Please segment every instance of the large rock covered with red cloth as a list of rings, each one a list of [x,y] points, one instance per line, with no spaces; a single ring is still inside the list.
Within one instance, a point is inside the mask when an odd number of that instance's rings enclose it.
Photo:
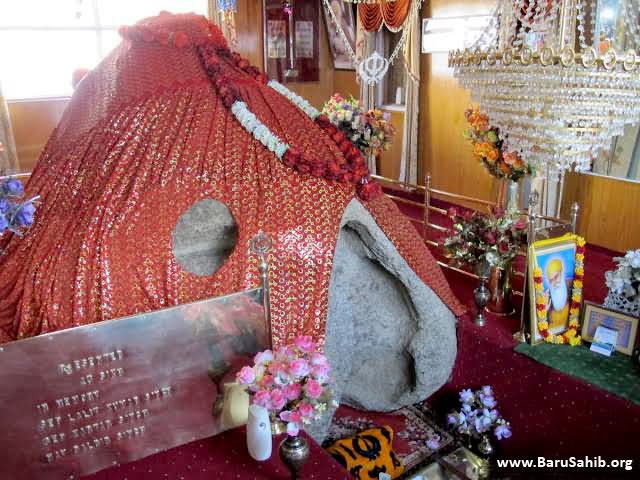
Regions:
[[[219,30],[201,16],[163,14],[122,30],[123,43],[82,80],[40,159],[26,189],[28,194],[42,197],[35,224],[24,238],[5,238],[0,246],[6,253],[0,259],[0,341],[6,341],[166,307],[255,287],[258,283],[257,261],[248,244],[260,229],[273,237],[274,247],[270,253],[273,342],[278,345],[303,332],[324,342],[338,373],[339,384],[352,403],[378,409],[409,403],[434,391],[447,379],[455,356],[455,317],[463,311],[421,239],[369,176],[363,157],[352,144],[314,109],[229,50]],[[214,268],[187,269],[174,255],[174,239],[189,236],[190,208],[210,202],[214,212],[228,209],[233,225],[221,220],[220,239],[226,259]],[[367,402],[365,388],[384,389],[384,380],[390,385],[380,402]],[[387,360],[396,364],[384,370],[392,379],[373,378]],[[223,235],[233,231],[233,244]],[[193,259],[200,256],[187,248]]]

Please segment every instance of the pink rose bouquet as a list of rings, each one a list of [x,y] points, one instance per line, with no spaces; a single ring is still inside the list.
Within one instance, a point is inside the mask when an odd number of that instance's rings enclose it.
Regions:
[[[304,426],[320,416],[327,408],[333,397],[330,378],[330,365],[325,355],[318,351],[318,347],[310,336],[298,336],[292,344],[280,347],[274,351],[266,350],[257,354],[254,358],[254,367],[245,366],[237,373],[237,381],[242,385],[246,386],[252,398],[252,403],[266,408],[270,413],[272,420],[286,422],[288,436],[296,436]]]

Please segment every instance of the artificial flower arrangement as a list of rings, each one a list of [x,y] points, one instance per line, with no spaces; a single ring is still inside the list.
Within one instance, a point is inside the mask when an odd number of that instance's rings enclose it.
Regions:
[[[477,211],[465,210],[461,212],[454,208],[449,209],[448,214],[452,220],[453,224],[442,244],[446,255],[454,266],[471,266],[484,259],[492,267],[505,267],[514,259],[526,241],[527,219],[515,211],[507,211],[498,207],[493,207],[490,216]]]
[[[515,151],[509,152],[503,151],[503,141],[497,128],[490,126],[488,117],[476,107],[471,107],[465,111],[465,117],[470,127],[464,133],[464,137],[471,142],[474,155],[491,175],[497,178],[506,178],[516,182],[526,175],[531,175],[533,171],[532,167],[521,158]]]
[[[38,197],[23,201],[24,191],[22,183],[19,180],[9,177],[4,179],[0,180],[0,236],[9,231],[21,236],[24,229],[29,228],[33,223],[34,219],[35,207],[34,203]]]
[[[460,434],[475,438],[480,438],[491,433],[499,440],[506,439],[512,436],[510,425],[500,414],[497,409],[498,404],[496,400],[491,386],[483,386],[482,388],[474,392],[470,389],[463,389],[459,394],[461,405],[461,409],[448,415],[446,423]]]
[[[543,275],[542,269],[536,265],[533,272],[536,308],[537,327],[541,335],[547,343],[558,344],[568,344],[572,346],[576,346],[581,344],[581,338],[578,333],[580,326],[579,321],[584,275],[584,267],[585,241],[583,237],[576,237],[576,251],[574,276],[571,293],[571,301],[569,309],[569,321],[568,328],[565,332],[555,335],[549,332],[549,323],[547,317],[548,305],[544,294]]]
[[[640,316],[640,249],[627,251],[624,257],[615,257],[614,260],[617,265],[616,269],[605,273],[606,284],[609,290],[608,294],[603,305],[607,307],[637,316]]]
[[[332,124],[339,128],[365,156],[376,155],[390,148],[395,134],[395,129],[388,120],[388,115],[376,108],[365,112],[360,101],[351,96],[346,98],[336,92],[325,104],[322,111],[329,119]]]
[[[254,358],[254,367],[244,366],[237,375],[237,382],[247,387],[252,403],[263,407],[269,412],[272,422],[285,422],[288,436],[297,436],[304,426],[319,418],[333,400],[333,391],[330,378],[330,365],[325,355],[320,352],[310,336],[298,336],[292,344],[280,347],[274,351],[266,350],[257,354]]]

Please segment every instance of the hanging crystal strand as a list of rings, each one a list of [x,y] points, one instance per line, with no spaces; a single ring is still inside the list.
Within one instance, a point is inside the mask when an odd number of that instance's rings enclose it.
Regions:
[[[583,51],[587,48],[585,32],[587,28],[586,27],[586,18],[585,5],[584,0],[578,0],[576,4],[577,14],[576,13],[578,35],[580,50]]]
[[[597,11],[597,0],[591,0],[591,9],[590,13],[591,29],[591,36],[592,46],[598,51],[597,47],[599,43],[599,39],[596,38]]]
[[[498,22],[500,2],[497,2],[496,6],[490,15],[489,21],[478,38],[476,40],[472,46],[471,49],[479,48],[484,49],[489,47],[496,40],[498,31]]]
[[[558,29],[555,27],[555,23],[558,18],[559,7],[562,0],[552,0],[551,8],[547,16],[544,9],[542,14],[543,18],[545,37],[545,47],[553,47],[557,52],[558,48],[559,40],[557,33]]]
[[[638,5],[633,5],[633,0],[621,0],[621,8],[625,23],[625,30],[631,34],[629,39],[632,44],[628,47],[637,49],[640,48],[640,29],[638,13],[640,10],[640,0],[637,1]]]
[[[520,0],[518,7],[518,16],[520,19],[520,25],[517,33],[516,40],[513,42],[515,47],[521,48],[523,44],[524,40],[525,32],[525,28],[530,25],[530,19],[533,14],[534,4],[532,0],[530,0],[526,8],[525,16],[522,16],[522,11],[524,8],[524,0]]]

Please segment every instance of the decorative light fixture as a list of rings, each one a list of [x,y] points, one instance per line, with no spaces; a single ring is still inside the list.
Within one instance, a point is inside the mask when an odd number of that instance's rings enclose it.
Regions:
[[[509,149],[518,150],[525,159],[548,173],[560,173],[572,167],[578,171],[589,170],[600,148],[609,147],[612,137],[623,134],[624,125],[640,123],[640,0],[499,0],[487,27],[472,47],[449,52],[449,65],[462,86],[471,90],[473,98],[489,116],[491,123],[499,128]]]

